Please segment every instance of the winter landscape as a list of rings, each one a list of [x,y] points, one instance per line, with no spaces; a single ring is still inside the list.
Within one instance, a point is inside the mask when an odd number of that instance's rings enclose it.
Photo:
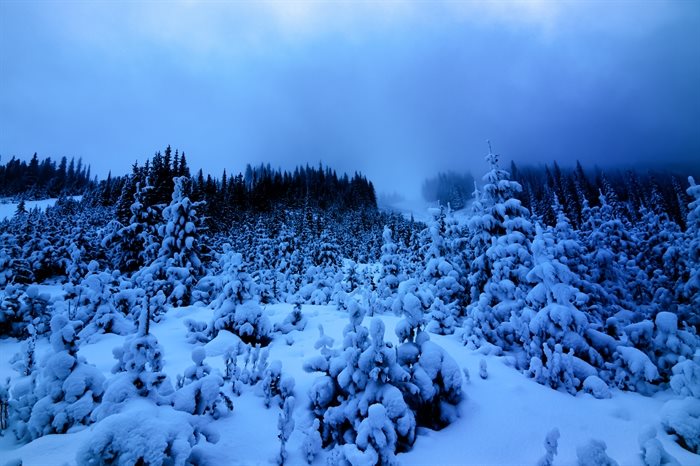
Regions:
[[[561,3],[523,2],[267,3],[0,3],[0,57],[9,65],[0,78],[0,431],[0,466],[9,465],[570,465],[700,465],[700,68],[700,9],[688,2]],[[502,60],[467,45],[465,39],[494,41],[486,50],[506,54]],[[622,91],[611,99],[609,80],[635,75]],[[468,58],[485,63],[495,78],[474,75]],[[574,26],[573,19],[596,19],[595,26]]]

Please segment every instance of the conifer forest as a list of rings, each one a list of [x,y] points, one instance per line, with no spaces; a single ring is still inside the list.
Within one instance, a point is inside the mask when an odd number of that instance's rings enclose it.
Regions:
[[[2,386],[2,428],[10,454],[55,433],[84,439],[71,459],[80,464],[218,464],[225,452],[219,445],[237,420],[239,404],[251,404],[273,417],[266,461],[314,463],[319,456],[335,464],[393,464],[412,449],[424,429],[439,432],[456,422],[469,422],[464,410],[472,384],[490,384],[489,365],[572,400],[607,400],[633,393],[663,405],[657,416],[658,433],[649,433],[638,446],[643,457],[668,454],[658,435],[691,463],[699,452],[698,442],[700,263],[700,185],[665,173],[589,172],[579,163],[572,169],[503,167],[496,153],[486,155],[487,169],[464,210],[453,212],[451,205],[431,207],[424,222],[378,208],[373,184],[359,173],[339,175],[329,167],[299,167],[291,172],[248,166],[243,174],[191,174],[185,154],[168,147],[125,175],[88,182],[77,199],[68,186],[52,206],[27,210],[21,200],[50,186],[66,185],[67,171],[46,158],[48,180],[37,175],[38,165],[9,162],[2,170],[22,173],[15,212],[0,223],[0,325],[5,363],[12,368]],[[548,426],[543,462],[556,453],[557,426]],[[606,455],[602,438],[583,445],[578,455]]]

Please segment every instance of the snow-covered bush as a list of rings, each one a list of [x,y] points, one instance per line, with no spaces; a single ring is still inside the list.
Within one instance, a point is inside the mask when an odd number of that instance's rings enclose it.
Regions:
[[[573,349],[568,352],[564,352],[562,345],[557,343],[551,349],[548,344],[544,344],[542,348],[544,354],[542,358],[534,357],[531,359],[530,366],[527,372],[534,380],[541,384],[550,386],[556,389],[562,388],[572,394],[575,394],[581,381],[575,376],[574,369],[574,362]]]
[[[700,453],[700,400],[692,397],[681,399],[668,401],[663,407],[661,417],[661,422],[666,432],[676,436],[676,441],[684,448],[694,453]]]
[[[284,400],[283,406],[278,418],[278,437],[280,441],[280,450],[277,458],[277,462],[280,466],[284,464],[288,456],[286,449],[286,444],[290,437],[294,429],[295,425],[293,414],[295,400],[292,395]]]
[[[213,336],[216,336],[220,330],[227,330],[237,335],[246,343],[266,345],[270,342],[271,323],[259,305],[253,302],[236,305],[231,301],[227,300],[215,311],[214,318],[212,325],[213,332]]]
[[[392,237],[392,230],[385,224],[382,236],[383,242],[380,259],[381,269],[379,279],[377,286],[377,291],[379,296],[383,301],[395,294],[399,284],[402,275],[401,268],[401,257],[398,253],[398,247]]]
[[[397,436],[395,427],[391,420],[387,415],[387,410],[382,404],[376,403],[369,406],[367,417],[360,423],[355,444],[357,450],[354,455],[348,458],[351,464],[362,463],[369,465],[379,464],[388,465],[392,465],[397,464],[395,453],[396,448]],[[346,449],[346,456],[348,456],[348,449]]]
[[[127,338],[122,346],[113,349],[113,354],[118,363],[112,368],[113,377],[107,381],[101,405],[94,411],[94,418],[100,420],[120,410],[124,404],[135,398],[141,397],[146,398],[159,405],[170,404],[174,390],[168,377],[163,371],[163,351],[155,336],[149,333],[149,324],[150,320],[147,309],[143,309],[140,319],[138,333]]]
[[[30,333],[30,326],[37,335],[41,335],[47,333],[50,328],[49,324],[52,313],[53,306],[49,293],[42,293],[38,285],[33,284],[25,288],[18,301],[20,305],[16,309],[10,297],[9,307],[10,315],[9,313],[12,334],[20,338],[26,338]]]
[[[556,428],[548,433],[545,438],[544,445],[546,453],[544,457],[539,460],[538,466],[552,466],[554,458],[558,452],[558,440],[560,436],[560,431]]]
[[[612,395],[608,386],[604,381],[597,376],[591,375],[584,379],[583,384],[583,391],[592,395],[596,398],[601,399],[606,398],[610,398]]]
[[[183,466],[190,464],[189,459],[196,441],[194,428],[188,421],[188,414],[175,412],[170,408],[156,408],[148,404],[137,403],[133,406],[140,409],[109,416],[97,425],[86,443],[81,446],[76,456],[76,463],[82,465],[154,465],[164,465]]]
[[[324,445],[338,445],[355,444],[359,426],[368,415],[368,407],[378,402],[387,408],[386,415],[392,424],[397,436],[396,447],[398,451],[407,449],[415,441],[415,416],[406,403],[399,387],[409,381],[409,375],[397,362],[396,349],[384,342],[384,323],[377,318],[372,319],[370,332],[359,323],[363,319],[354,317],[344,331],[343,350],[333,350],[328,347],[333,344],[322,334],[316,346],[321,349],[321,356],[312,359],[305,364],[306,371],[319,371],[324,374],[314,381],[309,394],[313,414],[320,421],[320,431]]]
[[[657,433],[655,427],[650,427],[642,432],[638,438],[641,451],[641,455],[645,466],[680,466],[677,460],[666,451],[661,443],[656,437]]]
[[[577,447],[577,457],[579,466],[618,466],[618,463],[606,454],[607,445],[601,440],[592,439],[587,444]]]
[[[678,363],[672,369],[673,376],[672,374],[670,381],[670,386],[675,393],[681,396],[691,396],[696,398],[700,398],[700,364],[693,360],[686,360]]]
[[[293,393],[295,383],[294,378],[288,375],[283,375],[282,370],[282,365],[280,361],[276,360],[271,362],[265,371],[262,381],[262,388],[266,407],[269,407],[273,399],[279,398],[278,405],[282,406],[287,398],[291,396]]]
[[[112,333],[123,335],[133,332],[133,324],[125,315],[118,311],[114,304],[114,296],[119,288],[119,282],[115,275],[105,271],[99,271],[99,264],[92,260],[88,266],[88,273],[79,284],[68,291],[75,297],[73,301],[75,308],[74,314],[76,318],[83,322],[84,327],[80,333],[81,339],[88,339],[92,336],[99,333]]]
[[[186,369],[184,374],[179,380],[177,391],[173,395],[173,405],[175,409],[197,415],[211,415],[215,420],[233,409],[232,400],[223,392],[224,380],[220,375],[212,372],[212,368],[204,362],[206,354],[204,349],[200,347],[192,351],[192,358],[194,365]]]
[[[186,337],[188,343],[193,344],[199,345],[208,343],[210,340],[210,338],[208,330],[208,326],[206,322],[195,321],[191,319],[187,319],[183,322],[187,329],[187,333]]]
[[[659,380],[659,373],[657,368],[646,354],[638,349],[633,347],[618,346],[616,351],[615,358],[617,362],[614,367],[614,381],[619,388],[634,391],[638,391],[643,394],[649,393],[654,390],[649,383]]]
[[[64,315],[55,315],[51,322],[51,343],[53,352],[42,364],[34,393],[37,399],[31,410],[31,415],[27,424],[27,432],[30,439],[53,433],[64,433],[76,425],[86,425],[90,423],[91,414],[100,402],[103,392],[104,378],[97,368],[86,363],[84,359],[77,355],[77,330],[80,326],[79,322],[69,321]]]
[[[403,315],[404,317],[396,326],[395,331],[400,343],[414,339],[417,333],[425,328],[426,315],[434,299],[433,294],[426,287],[422,286],[414,278],[400,283],[397,296],[392,306],[394,313],[398,315]]]
[[[293,308],[292,312],[284,319],[282,323],[275,324],[274,329],[283,334],[287,334],[294,330],[302,331],[305,329],[307,322],[307,318],[303,314],[301,308],[301,303],[296,303]]]
[[[22,311],[22,299],[25,289],[22,285],[10,283],[5,286],[2,294],[0,294],[0,334],[20,338],[24,338],[28,335],[26,327],[30,323],[28,318]]]
[[[303,448],[304,456],[308,464],[312,463],[317,455],[322,450],[322,441],[320,433],[320,419],[314,418],[311,427],[307,430],[302,447]]]
[[[434,300],[429,309],[430,318],[427,328],[430,332],[441,335],[450,335],[454,333],[456,323],[453,310],[442,302],[442,301],[439,297]]]
[[[206,303],[212,302],[214,307],[220,307],[227,301],[237,304],[241,304],[253,298],[255,285],[251,276],[248,272],[248,267],[240,253],[236,253],[228,243],[223,243],[222,252],[218,257],[215,266],[219,273],[204,276],[197,284],[194,293],[195,298]]]

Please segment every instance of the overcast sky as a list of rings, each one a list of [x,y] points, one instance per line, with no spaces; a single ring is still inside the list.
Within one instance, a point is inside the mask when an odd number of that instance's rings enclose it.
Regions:
[[[14,156],[82,157],[98,175],[126,173],[136,159],[143,161],[169,144],[186,152],[191,167],[219,175],[224,168],[238,172],[248,163],[266,162],[285,168],[322,161],[341,171],[361,170],[374,180],[380,192],[396,190],[416,196],[423,177],[445,169],[483,171],[487,138],[504,157],[523,164],[558,161],[564,166],[578,159],[587,164],[699,163],[700,145],[700,3],[696,1],[503,1],[482,3],[461,1],[327,2],[206,2],[182,1],[120,2],[0,1],[0,155],[4,161]]]

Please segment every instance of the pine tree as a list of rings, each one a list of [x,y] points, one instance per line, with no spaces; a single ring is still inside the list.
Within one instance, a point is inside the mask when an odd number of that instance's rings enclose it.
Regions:
[[[526,275],[532,264],[530,240],[533,236],[533,227],[529,219],[529,213],[514,196],[522,187],[516,182],[510,181],[508,172],[500,169],[498,162],[499,156],[490,151],[486,158],[491,168],[484,177],[483,195],[481,200],[482,210],[470,220],[470,227],[476,239],[477,255],[470,266],[469,279],[472,301],[467,310],[464,338],[466,344],[477,345],[483,340],[504,348],[512,346],[517,337],[510,319],[519,320],[519,314],[523,308],[527,286]]]
[[[175,186],[170,205],[163,210],[164,224],[160,226],[159,231],[162,241],[158,257],[152,266],[155,270],[155,274],[166,281],[168,285],[167,299],[174,305],[185,306],[191,303],[192,290],[197,281],[204,274],[204,267],[200,259],[200,236],[199,232],[200,224],[196,209],[201,204],[191,202],[185,194],[187,178],[180,177],[172,179]]]
[[[51,321],[51,343],[53,352],[42,365],[35,392],[37,400],[32,408],[26,431],[30,440],[48,434],[65,433],[73,426],[90,424],[92,412],[100,404],[103,392],[104,377],[96,367],[88,364],[82,357],[78,356],[77,331],[80,327],[80,322],[70,321],[64,316],[58,313]]]

